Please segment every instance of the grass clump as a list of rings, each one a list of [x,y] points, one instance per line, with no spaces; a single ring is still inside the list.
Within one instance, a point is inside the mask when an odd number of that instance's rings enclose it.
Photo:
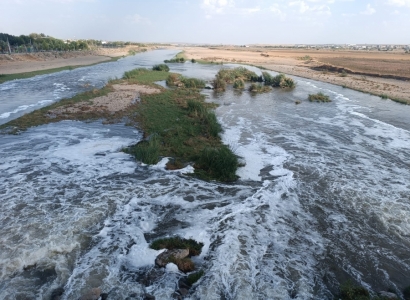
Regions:
[[[238,157],[227,146],[223,145],[224,146],[218,148],[208,147],[204,148],[199,155],[198,166],[201,168],[195,172],[200,172],[205,171],[209,175],[218,180],[229,182],[237,179],[236,171],[238,164]]]
[[[143,141],[137,144],[126,149],[124,149],[124,152],[133,155],[136,159],[141,161],[146,164],[154,164],[158,163],[160,154],[160,149],[159,144],[160,142],[158,137],[155,133],[149,140]]]
[[[340,287],[340,293],[338,299],[345,300],[368,300],[372,299],[368,290],[361,286],[356,286],[351,283],[352,282],[347,282]]]
[[[331,102],[331,101],[328,95],[323,94],[325,93],[320,92],[316,94],[309,94],[308,98],[310,102]]]
[[[189,285],[192,285],[196,283],[199,279],[203,277],[204,273],[203,269],[202,271],[201,269],[200,271],[193,273],[187,276],[187,281]]]
[[[233,88],[235,89],[239,89],[241,90],[245,89],[245,84],[242,78],[239,78],[235,79],[235,80],[233,84]]]
[[[179,53],[175,56],[175,57],[169,60],[164,60],[165,63],[185,63],[186,59],[184,52],[183,51]]]
[[[144,68],[139,68],[124,73],[123,77],[121,78],[127,80],[128,83],[138,83],[149,84],[154,82],[157,81],[165,80],[169,76],[169,72],[163,71],[154,71]]]
[[[251,93],[265,93],[270,91],[272,89],[269,86],[260,84],[252,83],[248,89]]]
[[[214,90],[217,91],[222,92],[220,91],[225,91],[226,87],[226,81],[219,77],[219,76],[215,76],[217,77],[212,81],[212,85]]]
[[[196,60],[192,58],[191,61],[192,63],[196,63],[197,61]]]
[[[278,74],[278,75],[272,78],[271,81],[271,85],[274,87],[278,87],[283,88],[292,89],[296,87],[296,84],[293,79],[290,78],[285,76],[284,74]]]
[[[150,248],[157,250],[165,249],[169,250],[180,249],[188,249],[189,251],[189,256],[197,256],[201,254],[202,248],[204,244],[200,242],[198,242],[192,239],[185,239],[178,236],[174,237],[164,238],[158,239],[156,240],[151,243]]]
[[[201,89],[205,88],[206,84],[204,80],[199,79],[195,78],[190,78],[184,77],[178,74],[170,74],[166,80],[166,84],[171,87],[179,87],[191,89]]]
[[[230,69],[222,69],[218,72],[216,76],[222,80],[229,84],[233,84],[236,79],[241,79],[244,81],[258,81],[259,77],[255,72],[251,71],[244,67],[236,67],[238,68]]]
[[[266,85],[273,85],[274,81],[274,77],[269,73],[265,71],[263,71],[262,74],[263,80]]]
[[[380,97],[381,98],[385,100],[389,98],[388,97],[386,94],[381,94]]]
[[[154,65],[152,69],[152,70],[157,71],[162,71],[169,72],[170,68],[165,64],[160,64],[158,65]]]

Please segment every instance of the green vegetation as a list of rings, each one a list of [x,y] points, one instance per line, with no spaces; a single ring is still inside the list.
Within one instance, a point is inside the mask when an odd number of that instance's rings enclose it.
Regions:
[[[272,78],[270,83],[273,87],[277,87],[291,89],[295,88],[296,84],[293,80],[293,79],[287,77],[283,74],[278,74],[278,75]]]
[[[138,68],[140,69],[135,69],[124,73],[123,78],[124,79],[125,79],[130,83],[136,83],[151,84],[156,81],[159,81],[164,80],[171,74],[165,71],[152,71],[148,69],[142,68]]]
[[[212,82],[213,89],[218,92],[220,92],[225,91],[226,87],[226,82],[221,78],[217,75],[215,79]]]
[[[364,287],[360,286],[357,286],[353,285],[350,281],[341,286],[340,288],[340,292],[339,299],[346,300],[370,300],[371,298],[369,293]]]
[[[191,61],[192,63],[196,63],[197,61],[196,60],[192,58]]]
[[[151,243],[150,248],[157,250],[165,249],[169,250],[180,249],[188,249],[189,251],[189,256],[196,256],[201,254],[202,248],[204,245],[203,243],[199,243],[196,241],[192,239],[184,239],[178,236],[174,237],[158,239],[156,240]]]
[[[227,146],[223,145],[223,146],[217,148],[211,147],[205,147],[199,155],[198,164],[202,170],[199,171],[204,178],[215,179],[222,181],[233,181],[237,179],[236,172],[237,167],[239,163],[238,158]]]
[[[386,94],[382,94],[379,96],[383,99],[388,99],[388,96]]]
[[[123,150],[126,153],[134,155],[135,158],[140,161],[147,164],[154,164],[158,163],[160,154],[160,150],[159,139],[157,135],[153,135],[149,140],[143,141],[139,143],[136,145],[130,147]]]
[[[274,77],[269,73],[265,71],[263,71],[262,74],[263,80],[266,86],[267,85],[273,85],[274,81]]]
[[[173,87],[188,88],[201,89],[205,88],[206,84],[205,81],[199,79],[193,78],[189,78],[182,76],[178,74],[170,74],[167,78],[166,83],[168,86]]]
[[[152,70],[157,71],[162,71],[169,72],[170,68],[165,64],[160,64],[158,65],[154,65],[152,69]]]
[[[260,84],[252,83],[249,88],[248,90],[253,93],[265,93],[271,91],[271,90],[270,86]]]
[[[128,124],[142,128],[147,139],[135,145],[124,150],[145,163],[152,164],[158,162],[160,156],[172,157],[172,162],[167,166],[169,169],[181,167],[187,163],[193,162],[196,176],[208,180],[212,179],[224,181],[231,181],[236,179],[235,172],[238,166],[238,158],[229,148],[222,144],[220,137],[221,127],[212,109],[216,105],[204,102],[205,96],[200,94],[198,88],[204,86],[204,82],[197,79],[180,77],[180,75],[161,71],[154,71],[146,69],[136,69],[125,73],[122,79],[110,81],[104,88],[83,93],[69,99],[64,99],[51,105],[32,112],[0,126],[7,133],[17,133],[30,127],[65,120],[79,120],[83,121],[100,119],[104,119],[108,122],[119,122],[125,118]],[[142,94],[140,102],[131,105],[125,110],[113,114],[105,110],[89,109],[93,98],[106,95],[114,91],[113,84],[142,84],[158,88],[162,92],[155,94]],[[185,88],[166,90],[159,86],[154,84],[155,81],[165,80],[171,76],[180,79]],[[54,109],[59,108],[64,109],[75,104],[81,104],[82,109],[78,110],[74,113],[53,113]],[[211,148],[215,156],[211,159],[205,156]],[[224,161],[218,167],[217,163],[219,161]]]
[[[193,273],[187,276],[187,281],[189,285],[193,285],[194,284],[204,275],[204,271],[202,270],[199,271],[194,273]]]
[[[313,59],[308,55],[303,56],[305,57],[300,57],[301,60],[307,61],[311,61]]]
[[[84,65],[68,66],[57,68],[42,70],[30,72],[21,73],[13,74],[0,74],[0,84],[5,82],[8,81],[19,79],[25,79],[33,77],[38,75],[42,75],[54,73],[63,71],[68,70],[72,71],[71,70],[82,67],[94,65],[96,64],[91,64],[89,65]],[[117,57],[115,58],[111,58],[110,60],[102,62],[101,63],[116,61],[122,57]],[[98,64],[100,63],[95,63]]]
[[[343,70],[340,75],[342,77],[347,77],[348,76],[346,71],[344,70]]]
[[[233,87],[234,89],[238,89],[243,90],[245,88],[245,84],[242,78],[238,78],[234,80]]]
[[[183,51],[179,53],[175,56],[175,57],[169,60],[164,60],[165,63],[185,63],[186,59],[184,52]]]
[[[262,78],[258,76],[255,72],[251,71],[244,67],[236,67],[238,68],[230,69],[222,69],[217,73],[216,77],[228,84],[233,84],[236,79],[241,79],[245,82],[249,82],[252,81],[254,82],[261,81]]]
[[[309,96],[308,98],[310,102],[331,102],[331,101],[328,95],[326,95],[321,92],[320,92],[316,94],[309,94]]]

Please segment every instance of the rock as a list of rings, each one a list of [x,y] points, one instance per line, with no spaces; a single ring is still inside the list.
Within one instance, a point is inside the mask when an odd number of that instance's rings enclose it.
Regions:
[[[52,291],[50,299],[53,300],[60,300],[60,299],[64,292],[64,289],[61,287],[58,288]]]
[[[175,262],[176,260],[180,260],[186,258],[189,254],[189,249],[173,249],[175,250],[166,251],[159,254],[155,260],[155,264],[159,266],[160,267],[164,267],[170,262],[176,263]]]
[[[195,270],[195,266],[193,262],[189,258],[185,258],[183,259],[179,259],[175,260],[175,264],[178,266],[179,270],[185,273],[191,272]]]
[[[100,297],[100,300],[107,300],[108,298],[108,294],[106,293],[102,293]]]
[[[176,291],[183,297],[185,297],[189,292],[188,290],[184,288],[181,288]]]
[[[144,300],[155,300],[156,299],[155,296],[153,296],[149,294],[145,294],[144,296]]]
[[[101,289],[99,288],[94,288],[86,294],[80,297],[79,300],[98,300],[100,297],[101,293]]]
[[[399,297],[395,294],[390,292],[382,291],[379,294],[380,296],[385,298],[388,299],[399,299]]]

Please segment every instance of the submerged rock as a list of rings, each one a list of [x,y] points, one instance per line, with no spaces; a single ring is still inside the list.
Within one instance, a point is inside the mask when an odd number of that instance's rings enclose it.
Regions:
[[[60,287],[52,291],[50,299],[53,300],[60,300],[62,295],[63,295],[64,291],[64,288]]]

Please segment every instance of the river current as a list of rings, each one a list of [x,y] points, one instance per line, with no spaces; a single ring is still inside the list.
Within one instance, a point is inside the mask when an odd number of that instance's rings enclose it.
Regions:
[[[54,289],[64,288],[62,299],[77,299],[97,286],[112,299],[142,299],[146,293],[161,299],[171,299],[183,274],[174,271],[154,272],[154,259],[159,252],[148,248],[150,241],[160,237],[178,235],[205,243],[202,254],[194,261],[206,274],[190,291],[186,299],[333,299],[341,283],[350,280],[367,288],[373,293],[390,289],[398,293],[410,284],[410,107],[330,84],[294,77],[298,85],[293,91],[274,90],[269,93],[254,96],[245,91],[241,93],[230,89],[221,95],[206,90],[207,100],[219,104],[216,114],[224,129],[222,137],[247,164],[238,170],[240,180],[232,184],[202,181],[185,175],[190,170],[164,171],[165,158],[154,167],[141,164],[119,150],[140,140],[143,132],[123,124],[107,125],[69,121],[35,127],[17,135],[0,135],[0,299],[49,299]],[[157,50],[98,65],[0,84],[0,124],[33,110],[89,89],[102,87],[108,79],[122,76],[123,72],[138,67],[150,67],[174,56],[178,52],[170,50]],[[233,65],[170,64],[171,71],[211,81],[220,68],[234,66]],[[332,103],[309,103],[306,96],[321,91],[329,95]],[[248,67],[259,73],[260,69]]]

